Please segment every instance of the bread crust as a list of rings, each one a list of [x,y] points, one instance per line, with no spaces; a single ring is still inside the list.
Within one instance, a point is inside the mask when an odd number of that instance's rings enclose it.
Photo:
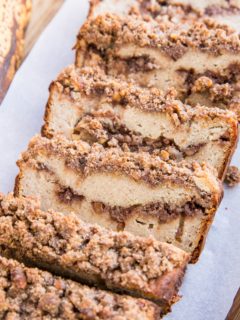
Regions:
[[[24,34],[30,18],[31,8],[32,3],[31,0],[5,0],[0,3],[1,25],[2,42],[0,45],[1,49],[0,60],[0,104],[3,99],[6,92],[13,78],[15,73],[19,66],[23,55],[24,45]]]

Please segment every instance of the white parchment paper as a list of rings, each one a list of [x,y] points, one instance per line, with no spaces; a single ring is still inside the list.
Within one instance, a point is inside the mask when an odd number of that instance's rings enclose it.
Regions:
[[[44,32],[18,72],[3,103],[0,108],[0,190],[5,193],[13,190],[14,180],[18,170],[15,164],[20,152],[26,149],[29,139],[40,131],[46,102],[48,95],[48,86],[61,69],[74,61],[74,53],[71,49],[75,42],[75,37],[86,16],[88,8],[87,0],[66,0],[60,11]],[[235,294],[240,284],[240,187],[232,189],[226,189],[224,199],[210,231],[205,249],[201,256],[198,264],[189,267],[181,292],[184,298],[173,307],[173,312],[165,319],[184,320],[224,320],[231,305]],[[239,165],[240,155],[240,147],[234,158],[233,163]]]

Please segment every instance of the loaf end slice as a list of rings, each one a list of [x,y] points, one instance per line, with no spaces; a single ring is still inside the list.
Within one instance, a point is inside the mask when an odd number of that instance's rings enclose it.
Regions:
[[[6,259],[0,255],[0,317],[3,319],[66,319],[102,319],[129,320],[136,319],[155,320],[159,319],[160,310],[157,306],[150,302],[142,299],[133,298],[129,296],[119,295],[98,289],[85,286],[70,280],[55,276],[48,272],[36,268],[28,267],[12,259]]]
[[[66,215],[52,211],[41,211],[36,203],[30,199],[24,198],[15,198],[11,195],[1,198],[0,222],[0,246],[4,254],[9,255],[28,263],[47,269],[53,272],[88,284],[123,293],[152,300],[160,305],[163,312],[167,312],[173,303],[178,300],[178,290],[183,278],[189,258],[187,253],[171,245],[159,242],[151,238],[137,237],[129,233],[109,231],[96,225],[84,224],[74,213]]]

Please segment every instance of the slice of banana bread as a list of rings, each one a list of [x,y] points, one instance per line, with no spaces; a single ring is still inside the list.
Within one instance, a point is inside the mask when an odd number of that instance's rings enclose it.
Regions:
[[[0,247],[5,255],[14,257],[64,276],[93,285],[152,300],[159,304],[163,311],[167,312],[171,306],[178,298],[177,292],[182,281],[189,258],[187,253],[171,245],[159,242],[151,238],[138,237],[125,232],[113,232],[98,226],[85,224],[74,214],[66,215],[52,211],[43,212],[35,202],[24,198],[17,199],[10,195],[6,197],[1,196],[0,213]]]
[[[238,134],[238,121],[235,115],[229,111],[198,106],[194,108],[184,104],[178,100],[174,99],[174,93],[170,92],[165,95],[158,89],[142,88],[133,83],[127,82],[104,74],[99,70],[88,68],[79,69],[73,66],[68,66],[50,86],[50,94],[45,115],[45,124],[42,130],[43,134],[50,138],[57,134],[61,134],[70,139],[80,139],[92,144],[96,142],[101,144],[106,148],[117,147],[125,151],[144,151],[160,156],[164,159],[195,161],[205,161],[217,170],[219,178],[223,178],[236,146]]]
[[[30,268],[14,260],[5,258],[0,256],[0,319],[19,319],[24,320],[33,319],[50,319],[48,320],[60,319],[64,320],[69,319],[73,320],[82,319],[93,319],[130,320],[134,319],[155,320],[159,319],[160,309],[154,304],[146,300],[134,298],[128,296],[120,295],[90,287],[52,275],[51,273],[34,268]]]
[[[42,137],[34,137],[30,143],[28,150],[22,154],[22,158],[18,163],[20,172],[16,182],[15,195],[32,195],[40,197],[42,209],[52,208],[66,213],[75,211],[85,222],[97,223],[111,229],[129,231],[136,235],[145,236],[153,235],[157,240],[174,244],[192,254],[192,262],[197,259],[205,240],[207,232],[222,197],[222,186],[211,169],[204,164],[182,162],[178,163],[165,162],[158,157],[145,153],[130,153],[115,149],[105,149],[99,145],[90,146],[82,141],[71,141],[61,137],[57,137],[50,140]]]
[[[229,27],[210,20],[188,23],[181,23],[177,24],[167,20],[163,22],[153,21],[147,21],[135,16],[123,17],[111,14],[105,14],[89,20],[84,24],[79,33],[76,48],[76,63],[77,67],[88,66],[100,66],[108,74],[134,80],[142,86],[153,87],[166,91],[172,86],[177,90],[178,98],[184,101],[188,101],[193,105],[199,103],[211,107],[225,108],[235,111],[240,118],[240,91],[239,87],[240,53],[240,36]]]

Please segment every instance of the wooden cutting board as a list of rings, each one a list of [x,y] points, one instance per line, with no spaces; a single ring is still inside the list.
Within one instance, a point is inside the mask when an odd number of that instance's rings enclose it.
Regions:
[[[13,0],[9,0],[5,2],[2,1],[0,6],[1,12],[1,21],[3,25],[1,33],[1,42],[0,53],[1,57],[0,72],[0,105],[4,98],[13,79],[16,71],[21,63],[30,51],[36,41],[43,30],[51,20],[65,0],[30,0],[11,2]],[[30,21],[24,38],[24,30],[28,21],[31,4],[32,2],[32,13],[30,16]]]
[[[27,56],[36,41],[41,33],[57,12],[61,6],[63,4],[64,0],[33,0],[32,14],[31,18],[30,23],[27,30],[25,42],[25,57]]]
[[[1,0],[0,3],[0,104],[4,97],[15,74],[15,73],[21,62],[24,50],[23,41],[25,34],[25,30],[28,24],[30,16],[31,8],[31,0]]]

